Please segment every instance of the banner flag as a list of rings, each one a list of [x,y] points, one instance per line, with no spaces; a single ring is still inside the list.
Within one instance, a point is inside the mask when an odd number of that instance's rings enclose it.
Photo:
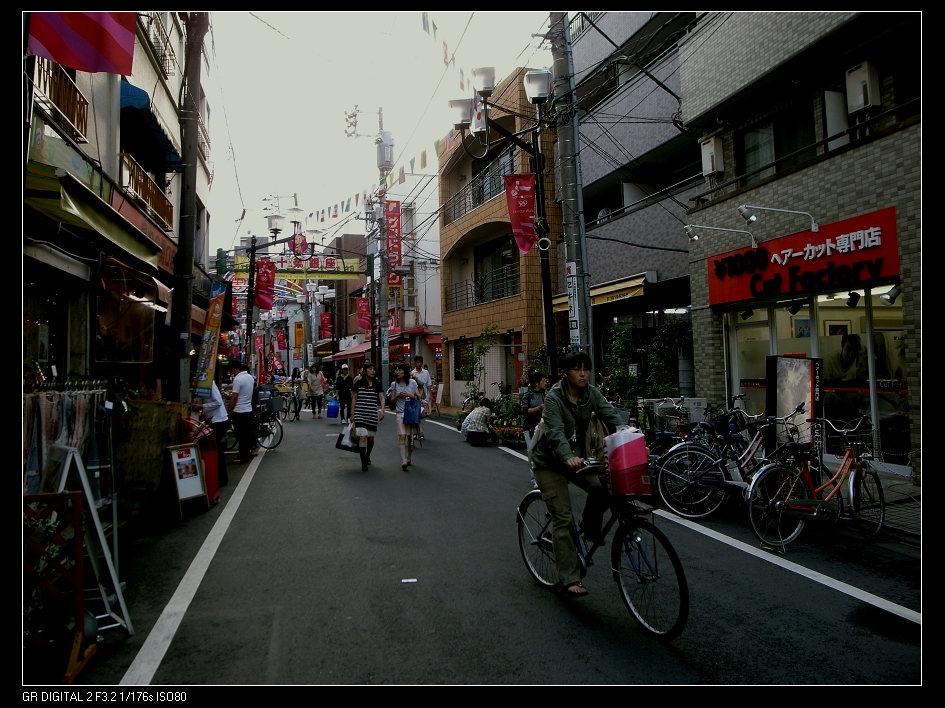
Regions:
[[[281,329],[276,331],[276,338],[279,350],[286,350],[288,347],[286,336],[286,330]]]
[[[430,32],[428,12],[422,12],[422,23],[423,29],[429,36]]]
[[[29,17],[28,54],[45,58],[66,67],[88,73],[102,72],[128,76],[132,74],[137,16],[137,12],[32,12]]]
[[[371,331],[370,303],[370,298],[356,298],[356,304],[358,320],[358,327],[363,331]]]
[[[424,170],[427,166],[427,154],[425,150],[421,152],[420,159],[420,168]]]
[[[262,310],[271,310],[273,305],[275,282],[275,265],[272,260],[267,258],[256,261],[256,270],[254,304]]]
[[[514,237],[522,255],[527,254],[538,239],[535,227],[535,174],[510,174],[504,176],[508,211]]]
[[[320,328],[319,339],[330,339],[332,336],[332,317],[330,312],[322,312],[320,315]]]
[[[210,398],[217,360],[217,351],[220,338],[220,331],[225,295],[225,291],[213,297],[208,306],[204,332],[201,342],[200,350],[196,370],[196,396],[200,398]]]

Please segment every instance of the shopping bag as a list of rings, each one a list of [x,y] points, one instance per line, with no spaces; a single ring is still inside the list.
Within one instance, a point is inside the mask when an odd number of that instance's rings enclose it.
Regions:
[[[357,453],[360,451],[360,447],[355,443],[351,436],[353,429],[353,424],[348,424],[338,436],[335,446],[338,449]]]
[[[422,407],[420,401],[413,399],[407,399],[404,404],[403,423],[408,425],[419,424],[420,420]]]
[[[429,416],[430,410],[430,404],[427,400],[423,400],[419,403],[421,403],[421,408],[420,417],[421,419]]]

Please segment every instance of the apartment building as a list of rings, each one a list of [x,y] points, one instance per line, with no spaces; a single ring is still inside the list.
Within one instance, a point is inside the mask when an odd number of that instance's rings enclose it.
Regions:
[[[476,136],[455,133],[455,139],[439,154],[440,226],[440,260],[442,291],[442,379],[445,405],[461,405],[466,385],[464,370],[483,331],[493,325],[498,329],[498,340],[485,358],[484,391],[492,396],[500,385],[508,393],[545,340],[539,253],[537,247],[521,256],[513,237],[505,195],[504,175],[535,172],[529,154],[510,142],[494,140],[488,148]],[[536,110],[526,97],[523,85],[524,69],[519,68],[497,84],[490,100],[490,119],[514,134],[536,127]],[[543,125],[540,134],[540,149],[547,159],[544,177],[547,220],[551,229],[550,238],[554,243],[562,238],[560,205],[554,201],[553,159],[554,129]],[[552,273],[557,271],[557,255],[552,253]]]

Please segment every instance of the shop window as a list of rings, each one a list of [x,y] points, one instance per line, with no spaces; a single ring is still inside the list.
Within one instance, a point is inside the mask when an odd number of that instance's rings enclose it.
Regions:
[[[155,312],[166,309],[157,302],[157,289],[153,279],[114,262],[105,262],[101,269],[98,291],[98,324],[95,348],[95,361],[119,363],[145,363],[153,361]]]
[[[456,380],[468,380],[465,378],[468,368],[474,364],[474,347],[473,340],[462,339],[453,343],[453,378]]]
[[[812,103],[806,101],[780,112],[773,117],[736,135],[736,146],[739,162],[739,172],[746,175],[744,179],[745,186],[758,181],[815,156],[817,151],[811,149],[788,159],[781,159],[815,142],[814,112]],[[754,172],[762,167],[766,169]]]

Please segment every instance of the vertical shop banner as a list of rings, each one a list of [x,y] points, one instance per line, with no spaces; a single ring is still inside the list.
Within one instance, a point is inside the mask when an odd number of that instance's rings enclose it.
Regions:
[[[257,364],[257,385],[263,385],[266,381],[266,370],[263,352],[263,339],[261,335],[254,335],[254,341]]]
[[[208,308],[204,332],[201,343],[196,372],[196,396],[200,398],[210,398],[215,372],[217,357],[217,351],[220,338],[220,328],[222,317],[225,293],[220,293],[211,299]]]
[[[33,12],[29,18],[28,54],[43,57],[66,67],[88,73],[103,72],[128,76],[132,74],[137,16],[136,12]]]
[[[304,322],[298,321],[294,323],[295,340],[294,338],[294,349],[301,350],[304,342]]]
[[[386,247],[388,256],[388,266],[387,283],[391,286],[402,286],[402,277],[393,271],[394,267],[402,265],[401,205],[401,201],[388,201],[386,207],[385,224],[387,239]]]
[[[280,355],[276,352],[275,344],[271,342],[270,347],[268,363],[268,368],[270,375],[286,376],[285,366]]]
[[[285,350],[288,348],[285,330],[277,330],[276,335],[277,344],[279,350]]]
[[[510,174],[504,176],[508,211],[514,237],[521,254],[526,255],[539,238],[535,228],[535,174]]]
[[[319,339],[328,339],[332,337],[332,320],[330,312],[322,312],[320,315],[320,330]]]
[[[258,260],[255,265],[256,269],[254,304],[262,310],[271,310],[273,306],[275,282],[275,265],[272,260],[267,258]]]
[[[356,303],[359,329],[363,331],[371,331],[370,301],[369,298],[356,298]]]

